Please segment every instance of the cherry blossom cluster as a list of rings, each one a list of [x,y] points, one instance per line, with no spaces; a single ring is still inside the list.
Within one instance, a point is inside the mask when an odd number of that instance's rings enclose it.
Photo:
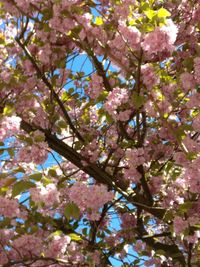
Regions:
[[[70,189],[69,193],[69,197],[71,201],[75,203],[79,207],[82,212],[86,212],[87,213],[87,217],[91,220],[98,220],[100,217],[99,209],[106,203],[113,200],[114,196],[113,192],[107,190],[106,186],[102,185],[93,185],[89,186],[86,184],[80,182],[76,182]]]
[[[129,99],[128,93],[126,89],[114,88],[113,91],[108,94],[106,103],[105,104],[105,108],[108,113],[115,119],[120,119],[121,116],[124,117],[124,115],[127,120],[128,118],[129,114],[130,116],[130,112],[131,111],[127,110],[124,112],[118,114],[117,109],[118,108],[123,104],[127,103]],[[121,115],[119,114],[123,114],[123,116]]]

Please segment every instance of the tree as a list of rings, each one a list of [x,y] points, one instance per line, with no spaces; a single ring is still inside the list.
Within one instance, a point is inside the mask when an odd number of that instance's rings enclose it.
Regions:
[[[0,189],[0,266],[92,266],[199,266],[200,192],[200,145],[199,141],[200,121],[200,34],[200,1],[162,0],[136,1],[126,0],[1,0],[0,52],[0,150],[1,156]]]

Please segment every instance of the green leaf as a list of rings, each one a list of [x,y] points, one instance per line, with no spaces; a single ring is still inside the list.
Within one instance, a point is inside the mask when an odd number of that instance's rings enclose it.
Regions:
[[[52,183],[51,179],[46,178],[48,177],[43,177],[42,182],[43,185],[45,186]]]
[[[36,181],[40,181],[42,177],[42,174],[40,173],[36,173],[32,174],[28,176],[30,180],[31,179]]]
[[[4,108],[3,113],[4,115],[8,115],[8,116],[12,114],[13,110],[13,106],[9,105],[6,105]]]
[[[0,45],[6,44],[5,43],[5,38],[3,34],[1,32],[0,35]]]
[[[79,235],[75,233],[72,233],[68,235],[71,239],[71,240],[75,241],[79,241],[83,239],[79,236]]]
[[[200,230],[200,224],[196,224],[192,227],[196,230]]]
[[[60,236],[64,233],[60,230],[58,230],[54,232],[49,235],[50,238],[56,236]]]
[[[45,141],[45,136],[43,135],[38,135],[34,136],[34,141],[37,142],[41,142]]]
[[[70,219],[72,217],[77,220],[79,219],[80,215],[80,211],[78,207],[75,203],[68,203],[66,207],[65,206],[64,214],[67,219]]]
[[[8,174],[10,173],[5,172],[4,173],[0,173],[0,179],[5,178],[10,175]]]
[[[149,4],[145,1],[144,1],[141,6],[142,11],[150,9],[149,8]]]
[[[155,15],[156,17],[156,11],[150,9],[146,11],[144,11],[144,14],[151,20]]]
[[[8,148],[7,151],[9,153],[10,157],[13,157],[15,154],[15,152],[13,148]]]
[[[194,66],[193,59],[194,58],[188,57],[185,59],[184,58],[183,64],[187,69],[188,71],[192,71],[193,69],[193,64]]]
[[[12,171],[12,173],[23,173],[27,172],[23,169],[24,168],[20,166],[20,167],[17,168]]]
[[[165,18],[171,16],[171,13],[167,10],[164,8],[160,8],[157,12],[157,16],[160,18]]]
[[[43,20],[48,20],[52,18],[53,14],[51,10],[52,9],[46,8],[48,9],[44,9],[43,12]]]
[[[179,210],[183,213],[188,212],[186,211],[192,207],[192,202],[186,202],[184,203],[179,205]]]
[[[49,169],[48,172],[48,176],[55,177],[57,177],[57,173],[55,169]]]
[[[0,228],[4,228],[10,224],[10,218],[4,218],[4,219],[0,221]]]
[[[102,17],[96,17],[95,20],[95,24],[99,26],[103,24],[103,21]]]
[[[61,129],[62,128],[66,129],[68,125],[67,124],[65,121],[61,120],[59,122],[58,120],[58,125]]]
[[[22,181],[24,180],[20,181],[14,184],[12,192],[12,196],[14,197],[31,188],[36,187],[36,186],[33,182],[27,181]]]
[[[89,267],[95,267],[95,263],[93,261],[89,261]]]
[[[140,108],[144,103],[145,99],[144,96],[138,95],[135,91],[132,96],[133,103],[136,109]]]
[[[9,178],[4,182],[4,186],[9,186],[15,182],[16,180],[16,179],[14,176],[13,178]]]

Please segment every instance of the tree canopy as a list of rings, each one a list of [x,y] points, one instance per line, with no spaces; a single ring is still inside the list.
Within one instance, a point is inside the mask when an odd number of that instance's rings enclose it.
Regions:
[[[200,236],[200,88],[200,3],[196,0],[31,0],[0,0],[0,189],[0,266],[4,267],[83,266],[95,267],[118,266],[147,266],[196,267],[200,266],[199,240]]]

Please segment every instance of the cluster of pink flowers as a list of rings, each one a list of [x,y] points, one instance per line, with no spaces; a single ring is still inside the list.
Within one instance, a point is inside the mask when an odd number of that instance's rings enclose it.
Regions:
[[[0,196],[0,214],[3,216],[10,218],[19,217],[20,215],[20,211],[18,201],[15,199],[11,199],[4,197]]]
[[[91,259],[94,264],[95,262],[95,266],[96,265],[100,264],[101,259],[100,261],[100,256],[101,256],[99,251],[97,250],[93,251],[95,252],[88,253],[88,255],[86,255],[90,258],[88,259]]]
[[[181,80],[182,87],[186,93],[189,90],[193,89],[194,85],[195,87],[195,83],[194,76],[193,75],[187,72],[184,73],[183,72],[180,76],[180,80]]]
[[[61,257],[65,254],[68,247],[70,243],[71,239],[69,236],[61,236],[55,235],[49,243],[48,247],[45,252],[45,256],[48,257],[53,257],[57,258]]]
[[[104,185],[93,185],[89,186],[86,184],[81,182],[77,182],[70,188],[69,192],[69,196],[70,200],[76,204],[82,212],[87,212],[87,217],[91,220],[98,220],[100,217],[99,209],[106,203],[110,201],[114,198],[114,193],[110,191],[108,191],[106,186]]]
[[[96,162],[98,160],[100,152],[99,149],[99,145],[97,141],[97,140],[94,139],[92,142],[85,146],[83,150],[82,149],[81,153],[85,158],[91,162]]]
[[[143,252],[141,251],[145,251],[146,245],[142,240],[137,240],[137,241],[134,246],[134,250],[138,253]]]
[[[29,257],[30,255],[35,256],[39,256],[42,251],[43,243],[42,239],[41,238],[34,235],[33,235],[26,234],[19,237],[13,241],[12,246],[19,251],[20,251],[20,255],[23,257]]]
[[[52,183],[45,186],[41,185],[38,185],[37,188],[31,188],[30,191],[31,197],[34,202],[39,203],[44,203],[45,207],[48,207],[54,205],[54,204],[59,202],[59,196],[60,194],[55,184]]]
[[[49,121],[46,113],[39,102],[34,98],[29,96],[24,96],[26,97],[21,97],[18,101],[16,105],[16,110],[21,116],[24,120],[33,122],[35,124],[45,129],[48,128],[49,124]],[[30,88],[30,87],[28,84],[27,86]],[[26,111],[26,112],[23,111],[27,110]]]
[[[161,176],[154,176],[156,177],[152,177],[150,183],[150,190],[152,194],[156,194],[160,192],[163,182],[163,177]]]
[[[189,100],[186,105],[188,109],[195,108],[195,107],[199,107],[200,98],[200,94],[198,93],[194,93],[188,97],[189,99]]]
[[[103,81],[102,77],[100,77],[97,73],[93,73],[91,77],[91,82],[90,80],[89,85],[87,89],[86,88],[86,93],[93,99],[97,99],[100,94],[104,89],[103,85]]]
[[[128,121],[130,117],[132,111],[130,110],[123,110],[125,111],[120,111],[119,114],[116,115],[116,119],[120,121]]]
[[[200,145],[197,141],[193,140],[190,136],[186,136],[183,141],[183,143],[188,151],[191,152],[195,153],[199,153],[200,149]]]
[[[79,244],[75,242],[72,241],[68,246],[67,251],[69,254],[69,261],[74,262],[83,262],[84,260],[84,256],[82,252],[82,248],[84,248],[84,247],[87,243],[82,242],[81,245],[79,242]]]
[[[135,149],[127,150],[126,153],[127,167],[124,171],[124,178],[132,182],[137,182],[140,180],[141,176],[141,175],[136,168],[144,163],[145,163],[144,151],[143,148],[138,148],[140,149]]]
[[[124,21],[120,21],[119,24],[118,28],[121,33],[122,34],[124,38],[124,42],[127,42],[128,46],[130,46],[132,49],[137,50],[140,48],[141,36],[141,34],[139,30],[135,27],[127,27]]]
[[[48,44],[47,44],[42,47],[40,49],[38,53],[38,57],[40,61],[44,64],[49,64],[50,59],[51,61],[52,50],[51,46]]]
[[[200,57],[196,57],[194,60],[194,72],[195,78],[197,83],[200,84]]]
[[[10,82],[11,74],[9,71],[9,69],[6,69],[2,71],[0,75],[0,77],[4,82],[8,84]]]
[[[131,167],[129,168],[128,166],[128,168],[124,170],[124,177],[125,179],[130,181],[131,182],[135,183],[139,182],[140,178],[141,180],[141,175],[137,170],[135,167]]]
[[[177,34],[178,31],[176,26],[175,25],[172,20],[167,20],[167,22],[166,26],[160,27],[156,27],[155,30],[149,33],[147,33],[142,44],[143,49],[150,55],[165,52],[167,51],[172,52],[175,48],[174,44],[176,40]]]
[[[48,156],[48,144],[45,142],[39,142],[34,144],[30,146],[25,146],[20,149],[17,155],[18,162],[19,161],[27,163],[31,163],[32,162],[36,164],[42,164],[47,160]]]
[[[2,250],[0,253],[0,264],[4,265],[5,264],[8,262],[8,258],[6,253],[4,253],[6,252]]]
[[[23,97],[21,96],[19,100],[17,102],[15,108],[18,114],[22,114],[25,115],[22,117],[26,118],[28,114],[23,114],[24,112],[24,110],[28,110],[27,111],[36,106],[36,100],[32,97]]]
[[[19,117],[15,116],[10,116],[12,117],[4,117],[0,122],[0,141],[2,141],[6,138],[10,137],[18,133],[19,133],[20,129],[20,125],[21,119]]]
[[[156,108],[154,106],[153,102],[150,100],[148,100],[145,104],[144,106],[146,111],[147,111],[147,114],[151,117],[156,117],[157,115]]]
[[[135,234],[134,227],[136,227],[137,223],[137,220],[135,216],[131,214],[127,213],[123,213],[120,217],[121,221],[121,230],[122,228],[121,235],[124,236],[122,237],[127,239],[127,240],[132,238]]]
[[[119,33],[116,33],[113,39],[108,41],[109,46],[111,49],[114,55],[118,58],[119,58],[123,55],[126,50],[126,44],[122,37]],[[124,58],[122,58],[123,63],[125,61],[127,60]]]
[[[11,239],[12,239],[14,235],[14,231],[9,229],[1,229],[0,232],[0,241],[1,245],[0,256],[0,264],[2,265],[7,263],[8,259],[6,251],[4,248],[9,245],[9,241],[11,241]]]
[[[155,73],[153,67],[147,64],[146,64],[142,66],[141,70],[143,81],[143,82],[146,86],[149,90],[150,89],[155,85],[159,83],[159,78]]]
[[[117,18],[120,18],[127,19],[128,14],[129,16],[130,10],[130,5],[136,4],[135,3],[135,1],[125,0],[127,1],[122,0],[124,1],[121,1],[119,5],[116,6],[114,10],[115,14],[116,19]],[[106,3],[106,0],[105,1]]]
[[[181,152],[176,152],[174,156],[174,161],[175,159],[176,164],[187,167],[187,166],[189,163],[186,157],[185,153]]]
[[[188,223],[187,220],[183,220],[183,218],[179,217],[175,217],[173,223],[174,221],[174,232],[178,235],[182,232],[188,227]]]
[[[199,172],[200,157],[197,157],[190,165],[190,166],[185,169],[182,175],[182,186],[186,187],[184,188],[189,188],[190,191],[194,193],[198,193],[200,189],[200,170]]]
[[[110,91],[109,94],[107,97],[107,99],[104,106],[107,111],[114,119],[118,119],[117,108],[121,106],[123,104],[127,103],[129,99],[128,92],[126,89],[116,88],[114,88],[111,93]]]
[[[198,132],[200,131],[200,114],[198,114],[193,120],[193,121],[192,125],[194,130]]]

